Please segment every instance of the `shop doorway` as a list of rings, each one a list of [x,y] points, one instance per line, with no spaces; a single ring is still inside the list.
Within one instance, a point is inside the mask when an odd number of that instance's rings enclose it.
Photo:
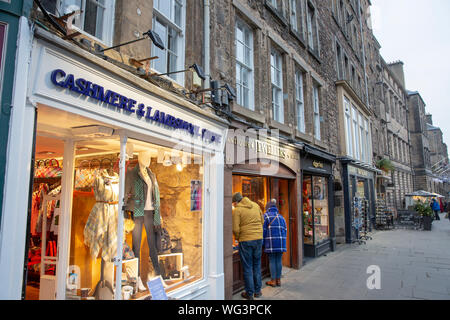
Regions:
[[[284,217],[287,227],[287,237],[286,242],[287,252],[283,254],[282,261],[283,266],[292,268],[295,263],[297,239],[296,232],[295,233],[297,222],[295,212],[296,204],[293,195],[295,195],[295,180],[270,177],[245,175],[239,175],[233,175],[233,194],[237,192],[241,192],[243,196],[248,198],[259,205],[264,214],[266,204],[272,199],[276,199],[279,212]],[[238,249],[238,243],[233,237],[233,292],[235,293],[241,290],[244,286],[243,270],[240,261]],[[263,252],[262,257],[261,267],[262,277],[270,276],[270,272],[267,255]]]

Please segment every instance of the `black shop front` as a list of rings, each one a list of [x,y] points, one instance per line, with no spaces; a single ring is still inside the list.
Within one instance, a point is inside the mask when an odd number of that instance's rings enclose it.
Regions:
[[[305,257],[318,257],[330,251],[334,250],[336,243],[334,231],[334,188],[333,165],[336,161],[335,156],[307,145],[305,145],[301,153],[302,183],[301,202],[302,206],[303,226],[303,244]]]

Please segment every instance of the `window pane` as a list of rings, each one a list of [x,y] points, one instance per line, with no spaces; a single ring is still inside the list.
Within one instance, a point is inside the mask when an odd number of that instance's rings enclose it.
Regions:
[[[303,192],[302,203],[303,214],[304,236],[304,243],[309,244],[313,244],[313,231],[314,233],[313,224],[313,205],[312,200],[313,202],[312,195],[312,176],[305,176],[303,179],[303,184],[302,188]]]
[[[291,25],[293,29],[293,30],[298,31],[297,18],[297,13],[296,0],[291,0]]]
[[[237,41],[236,44],[236,59],[240,62],[244,63],[244,47],[241,42]]]
[[[165,51],[160,49],[154,45],[152,43],[152,54],[153,56],[157,56],[160,58],[153,60],[153,68],[157,70],[157,71],[161,73],[165,73],[167,69],[167,62],[166,53]],[[154,19],[154,31],[160,36],[162,41],[163,41],[165,47],[167,47],[167,38],[168,36],[166,27],[162,24],[156,19]]]
[[[314,210],[314,222],[315,234],[314,236],[315,244],[318,244],[325,240],[329,239],[329,233],[328,194],[328,178],[313,176],[313,188]]]
[[[74,11],[81,10],[82,6],[82,0],[64,0],[62,6],[63,15],[64,14],[68,14]],[[75,17],[75,24],[77,27],[81,27],[80,22],[80,15],[79,15]],[[77,23],[78,21],[78,25]]]
[[[168,18],[171,19],[171,2],[174,0],[159,0],[155,1],[155,3],[157,6],[156,8],[163,14]]]
[[[182,21],[182,4],[177,1],[175,1],[175,10],[174,15],[175,13],[174,22],[175,24],[181,27]]]

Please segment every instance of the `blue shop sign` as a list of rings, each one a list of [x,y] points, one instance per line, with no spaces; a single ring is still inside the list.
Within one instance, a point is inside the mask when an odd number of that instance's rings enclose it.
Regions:
[[[154,121],[175,129],[185,130],[190,134],[201,138],[207,141],[220,143],[222,136],[207,129],[202,129],[198,126],[191,123],[180,118],[175,117],[162,111],[158,110],[125,96],[111,90],[105,89],[104,87],[82,78],[77,78],[72,74],[66,74],[62,69],[55,69],[51,74],[51,80],[54,85],[64,88],[107,104],[126,111],[131,114],[136,114],[139,120],[142,118]]]

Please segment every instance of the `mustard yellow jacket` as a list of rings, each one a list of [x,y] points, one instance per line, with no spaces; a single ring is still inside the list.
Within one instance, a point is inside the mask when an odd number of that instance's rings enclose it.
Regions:
[[[239,242],[256,240],[263,239],[263,228],[264,220],[261,209],[258,204],[252,201],[249,198],[245,197],[236,205],[236,207],[233,212],[233,216],[232,220],[233,224],[233,233],[235,237]]]

